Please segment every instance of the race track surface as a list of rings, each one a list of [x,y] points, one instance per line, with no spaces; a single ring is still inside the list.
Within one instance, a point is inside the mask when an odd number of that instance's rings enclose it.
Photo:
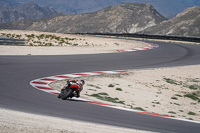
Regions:
[[[82,102],[66,100],[64,101],[59,99],[55,96],[35,89],[29,84],[31,80],[44,77],[68,73],[73,73],[97,71],[116,70],[141,69],[150,68],[167,67],[200,64],[200,46],[194,45],[176,44],[153,42],[161,47],[155,49],[142,51],[122,53],[99,54],[89,55],[70,55],[48,56],[0,56],[0,107],[38,114],[42,114],[64,118],[86,121],[117,126],[161,132],[179,132],[186,133],[191,132],[196,133],[200,131],[200,124],[164,118],[131,112],[114,109]]]

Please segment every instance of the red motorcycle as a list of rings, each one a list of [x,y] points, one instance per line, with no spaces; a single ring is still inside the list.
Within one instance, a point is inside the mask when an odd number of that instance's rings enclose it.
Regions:
[[[67,85],[62,88],[64,89],[61,89],[61,92],[58,96],[58,98],[62,98],[62,100],[65,100],[69,98],[76,97],[74,96],[78,97],[80,96],[80,92],[82,89],[85,82],[83,81],[85,80],[80,80],[82,81],[78,82],[74,80],[70,80],[72,81],[67,81]]]

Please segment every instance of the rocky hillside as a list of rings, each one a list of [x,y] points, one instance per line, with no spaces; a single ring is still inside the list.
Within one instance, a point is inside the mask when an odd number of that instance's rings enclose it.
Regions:
[[[162,23],[147,29],[139,33],[157,34],[170,35],[193,36],[200,36],[200,7],[198,6],[194,6],[196,7],[189,8],[183,12],[179,14],[175,17],[169,20],[165,21],[162,22]]]
[[[61,16],[50,19],[35,22],[30,26],[25,29],[27,30],[31,30],[46,31],[51,32],[72,33],[84,33],[88,32],[93,33],[93,32],[106,33],[134,33],[155,25],[165,20],[165,18],[155,10],[153,6],[148,4],[122,4],[115,6],[106,8],[97,12],[85,14],[76,15],[68,16]]]
[[[19,30],[24,30],[28,27],[31,26],[35,21],[36,23],[36,20],[24,19],[16,21],[13,22],[0,24],[0,29],[4,29]]]
[[[196,6],[200,6],[200,0],[30,0],[33,1],[40,5],[45,6],[51,7],[62,12],[66,14],[76,14],[92,12],[97,11],[109,6],[115,6],[116,4],[127,3],[148,3],[153,5],[156,9],[159,12],[163,15],[168,18],[172,18],[173,17],[179,13],[190,7]],[[16,0],[14,1],[21,2],[26,2],[29,0]],[[5,1],[7,0],[3,0]]]
[[[58,12],[57,12],[50,8],[46,7],[41,7],[34,3],[34,2],[30,2],[28,3],[22,4],[15,6],[10,6],[6,4],[1,4],[0,7],[0,24],[4,23],[13,22],[11,21],[16,21],[24,19],[38,19],[47,18],[53,16],[58,15]]]
[[[18,5],[19,3],[14,0],[0,0],[0,5],[4,5],[5,4],[11,6]]]

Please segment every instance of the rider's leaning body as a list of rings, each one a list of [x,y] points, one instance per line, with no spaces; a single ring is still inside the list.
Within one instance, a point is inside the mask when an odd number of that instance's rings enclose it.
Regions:
[[[67,88],[65,87],[70,87],[72,85],[76,85],[79,87],[75,90],[76,94],[77,95],[74,95],[71,97],[76,96],[77,98],[80,97],[80,93],[83,89],[83,86],[85,82],[83,81],[85,80],[79,80],[81,81],[77,80],[68,80],[66,85],[61,89],[61,92],[58,96],[59,99],[61,96],[62,91],[65,91],[63,90]]]

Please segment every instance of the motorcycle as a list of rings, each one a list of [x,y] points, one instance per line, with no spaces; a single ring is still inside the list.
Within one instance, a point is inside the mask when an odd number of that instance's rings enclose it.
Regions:
[[[61,92],[58,96],[58,98],[61,98],[63,100],[67,100],[65,99],[71,98],[75,96],[77,96],[77,92],[79,92],[79,86],[84,84],[84,82],[82,79],[80,84],[79,84],[75,81],[67,81],[67,85],[65,86],[64,87],[61,91]]]

